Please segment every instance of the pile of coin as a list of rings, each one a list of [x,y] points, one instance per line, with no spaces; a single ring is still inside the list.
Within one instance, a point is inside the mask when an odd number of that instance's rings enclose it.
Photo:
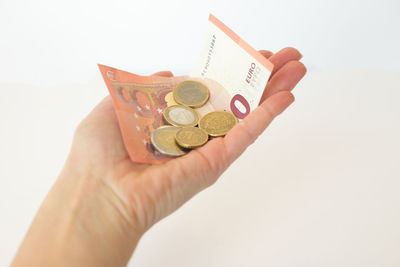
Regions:
[[[201,118],[194,108],[199,108],[206,104],[210,96],[210,91],[205,85],[199,82],[191,80],[187,80],[178,84],[173,91],[173,97],[177,105],[173,105],[166,108],[163,113],[164,121],[171,126],[162,126],[155,130],[151,134],[151,141],[154,147],[162,154],[170,156],[180,156],[185,154],[192,149],[202,146],[209,140],[209,137],[215,137],[224,136],[238,121],[236,117],[231,113],[226,111],[214,111],[206,114]]]

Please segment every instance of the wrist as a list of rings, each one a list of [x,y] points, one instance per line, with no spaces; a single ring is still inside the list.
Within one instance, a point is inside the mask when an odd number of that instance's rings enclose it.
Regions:
[[[69,159],[60,176],[44,201],[26,237],[14,262],[15,266],[23,265],[27,263],[31,266],[63,266],[125,266],[143,233],[137,231],[128,216],[126,216],[123,202],[103,178],[90,171],[77,168]]]

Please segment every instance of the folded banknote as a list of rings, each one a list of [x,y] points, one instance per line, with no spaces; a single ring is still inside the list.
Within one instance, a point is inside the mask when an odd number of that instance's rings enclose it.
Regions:
[[[173,88],[179,83],[187,79],[199,81],[207,86],[211,92],[208,104],[196,109],[200,116],[216,110],[223,110],[232,112],[239,119],[243,119],[258,105],[273,68],[273,64],[245,42],[225,25],[212,15],[210,15],[203,48],[197,65],[189,76],[174,77],[142,76],[102,65],[98,65],[114,103],[115,108],[125,146],[132,161],[137,162],[155,164],[164,162],[168,157],[159,153],[151,144],[150,139],[151,132],[165,124],[162,113],[167,106],[176,105],[172,93]]]

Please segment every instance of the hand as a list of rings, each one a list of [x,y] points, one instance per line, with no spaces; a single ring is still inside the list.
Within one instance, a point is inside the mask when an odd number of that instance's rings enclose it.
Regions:
[[[295,99],[290,92],[305,74],[306,70],[303,64],[299,62],[301,54],[293,48],[286,48],[275,54],[265,50],[260,52],[276,65],[264,92],[260,105],[223,138],[215,138],[202,147],[194,150],[186,155],[169,161],[160,165],[152,165],[132,163],[124,146],[111,98],[107,97],[83,120],[76,131],[70,154],[59,178],[47,197],[37,215],[14,261],[14,266],[21,266],[27,262],[31,266],[62,266],[63,264],[71,266],[121,266],[127,263],[139,239],[152,225],[178,208],[197,193],[214,183],[233,161],[240,156],[247,147],[252,144],[276,116],[286,109]],[[171,72],[161,72],[154,75],[173,76]],[[46,239],[46,244],[36,245]]]

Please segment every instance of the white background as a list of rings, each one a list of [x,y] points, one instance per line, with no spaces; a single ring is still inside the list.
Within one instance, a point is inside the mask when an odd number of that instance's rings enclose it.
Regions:
[[[297,102],[272,124],[270,128],[221,178],[213,187],[198,195],[181,209],[152,228],[143,238],[133,257],[132,266],[400,266],[400,260],[400,118],[400,1],[347,0],[327,1],[198,1],[0,1],[0,178],[0,267],[9,264],[38,207],[59,173],[67,154],[75,126],[107,92],[95,63],[101,63],[144,75],[168,69],[178,75],[190,73],[198,58],[208,15],[211,12],[257,49],[268,49],[276,51],[285,46],[295,46],[304,54],[304,62],[309,70],[306,79],[294,90]]]

